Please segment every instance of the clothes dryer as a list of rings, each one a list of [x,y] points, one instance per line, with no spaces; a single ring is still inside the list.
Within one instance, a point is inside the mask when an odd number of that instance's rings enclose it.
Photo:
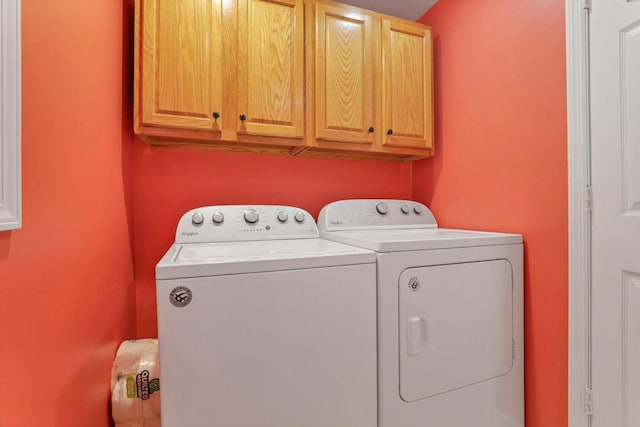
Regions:
[[[378,328],[379,427],[522,427],[524,423],[523,358],[523,259],[522,236],[515,234],[493,233],[439,228],[433,215],[425,205],[413,201],[393,200],[347,200],[331,203],[323,208],[317,221],[322,238],[375,251],[377,256]]]
[[[377,427],[375,253],[320,238],[313,218],[304,210],[285,206],[209,206],[188,211],[178,222],[175,242],[156,267],[162,425],[169,427]]]

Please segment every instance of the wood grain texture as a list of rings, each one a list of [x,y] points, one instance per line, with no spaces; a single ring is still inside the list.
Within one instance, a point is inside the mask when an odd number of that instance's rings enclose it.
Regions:
[[[371,16],[358,12],[347,6],[319,2],[315,6],[316,33],[315,38],[316,57],[315,68],[315,78],[316,138],[347,142],[372,143],[375,139],[375,130],[376,124],[373,105],[375,96],[374,79],[375,68],[373,26]],[[370,127],[374,127],[374,132],[369,132]]]
[[[404,162],[422,159],[433,155],[427,151],[423,150],[418,154],[414,155],[407,155],[393,152],[393,151],[384,153],[364,151],[360,149],[352,151],[342,149],[316,148],[315,149],[307,148],[294,153],[297,156],[302,157],[325,158],[351,160],[367,160],[391,162]]]
[[[238,37],[238,0],[222,0],[222,31],[221,35],[223,48],[222,55],[223,59],[222,64],[222,107],[221,115],[223,127],[222,136],[231,140],[235,140],[238,120],[238,83],[243,77],[238,66],[238,48],[239,44]]]
[[[355,130],[361,130],[365,127],[363,121],[364,79],[363,73],[364,67],[364,33],[363,22],[353,22],[342,17],[327,15],[325,23],[326,27],[326,65],[327,69],[325,86],[327,127],[332,129]]]
[[[316,65],[316,39],[315,35],[316,31],[315,20],[315,0],[304,0],[304,23],[305,41],[304,45],[305,63],[305,105],[305,133],[304,140],[305,146],[311,146],[315,140],[316,116],[315,73]]]
[[[153,126],[143,126],[140,133],[148,137],[144,140],[150,145],[155,145],[154,141],[163,140],[181,141],[190,143],[199,142],[220,144],[229,143],[236,143],[239,145],[250,145],[252,144],[261,146],[302,147],[304,142],[300,139],[283,137],[265,137],[258,135],[253,135],[245,134],[239,135],[234,131],[224,130],[221,132],[211,132],[207,130],[188,129]]]
[[[211,149],[251,151],[266,153],[273,152],[318,157],[407,160],[433,156],[431,34],[425,26],[326,0],[136,0],[134,128],[148,144],[196,147]],[[211,116],[214,111],[221,114],[216,121]],[[385,133],[392,127],[395,134],[390,137]],[[247,120],[238,119],[242,113]]]
[[[431,148],[433,144],[432,42],[430,29],[385,19],[382,24],[382,37],[384,61],[383,78],[384,131],[392,130],[392,135],[385,134],[384,145]]]
[[[141,133],[143,113],[142,98],[142,87],[143,83],[141,66],[142,60],[142,37],[141,4],[142,0],[135,0],[134,7],[134,59],[133,66],[134,70],[133,95],[133,121],[134,133],[139,134]]]
[[[239,113],[247,116],[245,123],[239,123],[239,130],[248,134],[302,138],[304,134],[304,51],[303,0],[280,1],[264,0],[240,0],[238,27],[239,46],[238,65],[242,71],[239,73],[238,94]]]
[[[214,125],[212,113],[220,110],[222,98],[222,45],[219,35],[221,31],[221,0],[204,1],[200,0],[148,0],[143,3],[142,14],[142,73],[143,123],[163,126],[212,129]],[[215,124],[220,125],[220,119]]]
[[[262,154],[292,155],[292,149],[286,146],[276,146],[248,145],[238,144],[234,142],[220,143],[212,144],[205,141],[190,141],[163,139],[153,139],[150,145],[157,147],[162,147],[188,149],[209,151],[232,152],[238,152]]]

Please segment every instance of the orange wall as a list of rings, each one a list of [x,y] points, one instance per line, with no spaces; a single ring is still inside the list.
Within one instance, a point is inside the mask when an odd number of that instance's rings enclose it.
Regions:
[[[525,242],[525,382],[527,427],[562,427],[567,425],[567,190],[564,0],[441,0],[420,20],[434,28],[435,66],[436,158],[415,163],[413,174],[414,195],[433,209],[442,226],[516,232],[523,233]]]
[[[0,426],[7,427],[89,426],[106,427],[110,425],[109,404],[109,382],[112,359],[119,341],[135,336],[135,298],[132,258],[132,146],[131,123],[131,110],[127,106],[130,88],[124,86],[123,46],[129,52],[128,41],[123,39],[123,22],[130,22],[123,12],[123,3],[111,0],[22,0],[23,108],[23,229],[0,233],[0,363],[2,370],[0,385]]]
[[[527,427],[566,427],[566,246],[566,165],[563,0],[442,0],[423,20],[433,25],[436,36],[436,129],[438,153],[435,159],[406,164],[293,158],[247,154],[201,152],[148,148],[131,133],[131,0],[23,0],[23,230],[0,232],[0,341],[0,364],[5,370],[0,386],[0,427],[109,426],[108,383],[112,359],[119,340],[156,335],[154,266],[172,242],[177,219],[187,209],[206,204],[265,203],[299,205],[315,215],[325,203],[339,198],[362,197],[417,198],[430,204],[442,225],[523,232],[526,240],[526,313]]]
[[[236,153],[222,153],[150,148],[138,140],[134,148],[135,189],[135,234],[136,248],[135,257],[139,337],[156,336],[155,265],[173,242],[178,219],[185,211],[198,206],[224,204],[282,204],[296,206],[306,209],[315,217],[326,203],[341,198],[411,198],[411,164],[318,159]]]

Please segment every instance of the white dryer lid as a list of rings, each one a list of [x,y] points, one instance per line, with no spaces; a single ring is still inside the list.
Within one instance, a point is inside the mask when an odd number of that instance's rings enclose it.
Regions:
[[[435,218],[429,209],[419,202],[403,200],[356,199],[338,201],[328,204],[321,210],[318,220],[318,226],[321,237],[335,241],[379,252],[388,252],[439,249],[480,246],[512,244],[522,244],[522,235],[438,228]]]
[[[324,232],[320,232],[321,237],[338,242],[356,246],[378,252],[390,252],[441,249],[512,244],[522,244],[522,236],[517,234],[496,233],[465,230],[436,228],[432,229],[390,229]]]
[[[318,231],[372,230],[383,229],[437,228],[437,223],[431,211],[424,205],[418,202],[405,200],[357,199],[335,201],[323,207],[318,217]]]
[[[307,239],[275,240],[174,244],[156,266],[156,279],[165,279],[212,276],[222,275],[302,269],[369,263],[375,263],[375,254],[367,250],[317,238]]]

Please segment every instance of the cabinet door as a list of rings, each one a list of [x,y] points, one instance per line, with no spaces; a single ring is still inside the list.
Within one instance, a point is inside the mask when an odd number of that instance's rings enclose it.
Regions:
[[[391,146],[422,148],[433,148],[432,40],[430,29],[392,21],[384,20],[382,24],[382,45],[384,62],[383,75],[383,101],[384,145]]]
[[[147,0],[142,3],[142,80],[142,122],[146,125],[154,125],[205,130],[219,130],[221,119],[214,119],[213,112],[219,113],[222,106],[222,69],[221,16],[222,0]]]
[[[315,20],[316,36],[315,88],[316,138],[342,142],[373,143],[375,138],[376,117],[375,113],[376,96],[374,72],[376,67],[374,33],[372,18],[359,10],[337,5],[330,5],[319,2],[315,4],[316,11]]]
[[[304,132],[304,10],[303,0],[242,0],[239,2],[238,29],[239,50],[238,55],[238,131],[250,134],[260,135],[303,138]]]

